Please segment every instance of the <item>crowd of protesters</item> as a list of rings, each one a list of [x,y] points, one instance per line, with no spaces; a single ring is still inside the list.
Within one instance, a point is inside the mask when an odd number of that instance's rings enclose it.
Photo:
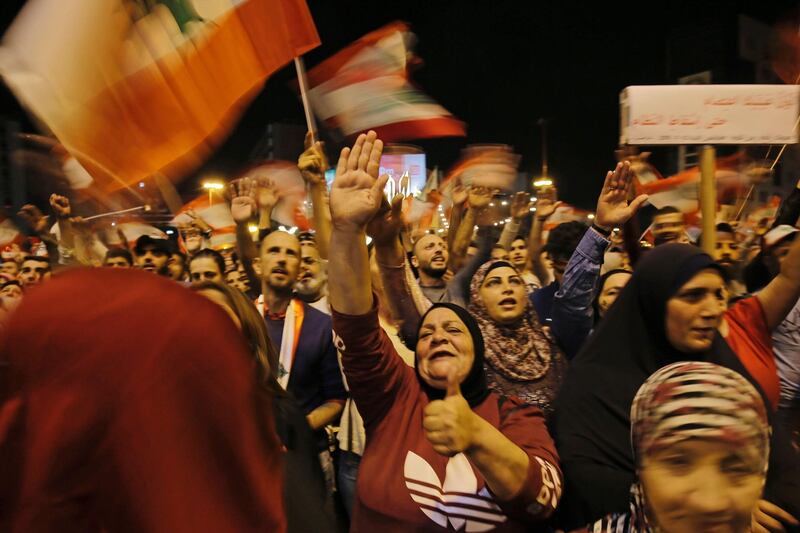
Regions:
[[[269,219],[279,195],[270,180],[245,177],[230,184],[227,193],[236,229],[236,247],[219,250],[207,246],[210,227],[197,218],[182,230],[182,244],[147,235],[103,249],[102,259],[66,197],[53,195],[48,206],[59,223],[58,235],[50,233],[42,210],[28,205],[20,213],[39,238],[4,251],[0,268],[0,531],[393,531],[782,532],[800,528],[800,229],[800,181],[758,238],[744,240],[735,220],[717,223],[714,254],[704,254],[679,210],[665,206],[654,215],[651,244],[640,243],[635,221],[648,196],[635,196],[631,163],[622,161],[602,181],[592,223],[569,221],[543,231],[558,207],[552,187],[512,195],[508,222],[501,228],[483,216],[498,191],[477,185],[457,184],[447,234],[409,225],[403,197],[385,198],[386,177],[378,174],[384,144],[371,131],[340,152],[330,192],[323,176],[328,166],[323,144],[309,140],[298,162],[313,210],[313,231],[296,233],[275,229]]]

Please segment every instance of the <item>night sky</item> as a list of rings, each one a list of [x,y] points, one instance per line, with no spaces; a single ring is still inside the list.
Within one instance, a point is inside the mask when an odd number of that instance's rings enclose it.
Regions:
[[[725,41],[736,58],[736,15],[741,12],[771,25],[790,14],[798,3],[786,1],[677,1],[622,4],[609,2],[540,2],[520,0],[466,1],[445,0],[365,1],[309,0],[309,5],[323,44],[305,57],[309,68],[368,32],[397,19],[407,21],[418,38],[416,51],[425,64],[412,75],[416,84],[469,126],[467,138],[414,142],[426,148],[429,168],[437,164],[444,169],[454,162],[461,148],[469,143],[508,143],[523,155],[521,170],[537,172],[541,164],[540,135],[537,120],[542,117],[549,119],[549,171],[559,182],[561,199],[592,209],[604,171],[613,166],[618,136],[618,94],[627,85],[675,83],[676,78],[710,67],[702,63],[703,53]],[[207,168],[229,168],[245,161],[269,122],[304,123],[301,103],[286,83],[295,76],[291,67],[275,74]],[[0,12],[2,25],[7,25],[23,1],[3,0]],[[2,114],[15,114],[7,103],[0,102]],[[683,48],[668,46],[678,35]],[[714,79],[716,83],[733,82],[737,79]]]

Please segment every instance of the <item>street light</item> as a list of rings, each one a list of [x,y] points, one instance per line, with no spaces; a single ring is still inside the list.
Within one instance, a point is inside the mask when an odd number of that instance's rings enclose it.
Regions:
[[[209,197],[209,207],[212,203],[212,195],[213,191],[218,191],[223,190],[225,186],[223,182],[218,180],[206,180],[202,182],[202,188],[208,191]]]
[[[534,178],[533,185],[534,189],[548,188],[553,186],[553,181],[549,175],[547,152],[547,120],[541,117],[537,122],[541,129],[541,150],[542,164],[540,177]]]

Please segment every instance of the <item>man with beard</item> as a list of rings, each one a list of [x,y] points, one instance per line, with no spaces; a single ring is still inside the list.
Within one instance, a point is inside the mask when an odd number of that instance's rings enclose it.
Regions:
[[[154,238],[148,235],[143,235],[137,239],[134,249],[137,268],[164,276],[169,276],[169,272],[167,264],[172,251],[172,247],[167,239]]]
[[[412,265],[418,270],[419,276],[417,280],[424,295],[433,303],[444,301],[447,290],[447,284],[444,278],[447,268],[449,256],[446,242],[440,237],[434,234],[425,234],[413,244]]]
[[[737,299],[748,292],[742,280],[741,247],[737,239],[736,233],[733,227],[727,223],[718,223],[716,226],[716,241],[714,253],[712,255],[715,261],[724,268],[729,278],[728,287],[728,300]],[[698,245],[702,240],[702,234],[698,240]]]
[[[186,279],[186,265],[187,258],[186,254],[175,249],[170,256],[167,265],[171,279],[180,282],[184,282]]]
[[[316,309],[330,315],[330,308],[327,297],[327,277],[325,265],[313,240],[301,240],[301,256],[299,277],[295,285],[295,292],[297,297]]]
[[[319,450],[322,456],[327,453],[327,436],[324,430],[326,425],[337,422],[342,410],[346,396],[335,348],[333,342],[331,317],[293,296],[293,289],[298,276],[302,248],[296,236],[283,231],[274,231],[262,240],[260,253],[261,261],[262,297],[258,300],[259,307],[265,318],[271,341],[279,353],[278,379],[281,386],[294,396],[304,409],[309,423],[319,439]],[[328,453],[323,461],[325,467],[330,458]]]

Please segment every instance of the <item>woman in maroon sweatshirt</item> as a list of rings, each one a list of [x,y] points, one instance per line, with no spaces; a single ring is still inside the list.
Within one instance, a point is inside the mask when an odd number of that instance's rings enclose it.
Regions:
[[[386,178],[377,179],[382,144],[373,132],[359,137],[352,150],[346,148],[342,151],[331,196],[333,227],[329,267],[330,295],[337,346],[342,353],[345,372],[353,396],[366,424],[367,442],[359,473],[352,531],[530,531],[530,525],[551,515],[561,494],[561,475],[555,450],[539,408],[527,407],[514,398],[503,399],[488,390],[483,372],[483,340],[476,322],[464,309],[448,303],[433,306],[422,318],[414,370],[404,364],[379,326],[375,302],[368,282],[369,268],[365,237],[366,225],[380,211]]]

